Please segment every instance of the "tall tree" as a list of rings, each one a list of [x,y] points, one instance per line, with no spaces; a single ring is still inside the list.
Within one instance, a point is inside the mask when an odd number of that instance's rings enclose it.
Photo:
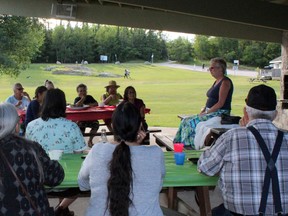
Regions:
[[[214,56],[220,56],[226,60],[228,62],[234,62],[232,61],[236,59],[238,60],[240,58],[238,50],[238,40],[229,38],[220,37],[217,37],[210,39],[213,40],[213,43],[217,51],[217,53],[214,53]]]
[[[209,38],[208,36],[198,35],[195,37],[194,46],[195,55],[196,55],[198,59],[203,60],[209,59],[214,56],[213,55],[212,50],[213,52],[212,46],[209,40]]]
[[[178,61],[178,62],[182,63],[187,62],[193,60],[192,53],[192,45],[189,41],[189,40],[182,37],[178,37],[178,38],[174,40],[169,42],[168,45],[169,59]]]
[[[6,15],[0,15],[0,74],[7,74],[13,76],[18,76],[21,70],[26,69],[29,65],[34,57],[36,57],[38,52],[44,41],[44,33],[43,26],[39,23],[37,19]]]

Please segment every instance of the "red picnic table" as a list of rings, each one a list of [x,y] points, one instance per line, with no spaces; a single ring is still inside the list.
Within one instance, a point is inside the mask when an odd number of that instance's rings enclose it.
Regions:
[[[84,109],[80,110],[75,110],[67,108],[66,111],[66,118],[73,121],[93,121],[98,120],[111,119],[113,113],[116,108],[116,106],[106,106],[102,107],[96,106],[94,107],[88,107]],[[18,110],[18,114],[21,120],[24,121],[25,121],[25,119],[26,111],[20,110]],[[150,109],[149,108],[145,108],[145,113],[150,113]]]

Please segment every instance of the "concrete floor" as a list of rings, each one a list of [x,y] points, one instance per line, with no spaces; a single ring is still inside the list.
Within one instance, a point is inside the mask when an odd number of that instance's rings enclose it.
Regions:
[[[195,201],[195,193],[192,189],[191,191],[184,191],[178,192],[178,212],[188,216],[199,216],[199,210],[198,206]],[[75,212],[75,216],[82,216],[85,214],[85,210],[87,207],[89,202],[89,198],[87,197],[79,197],[75,202],[71,204],[69,208],[70,210]],[[177,128],[157,127],[151,127],[151,129],[161,129],[162,133],[170,135],[175,135],[177,131]],[[221,203],[221,199],[219,197],[217,193],[215,195],[212,190],[210,193],[211,202],[211,206],[214,207]],[[167,203],[168,203],[166,194],[164,193],[160,193],[160,205],[164,207],[167,207]],[[50,206],[55,207],[58,203],[58,199],[54,198],[49,198]],[[150,145],[155,145],[155,139],[153,135],[154,134],[150,134]],[[93,140],[94,143],[97,143],[100,139],[100,137],[95,137]],[[108,136],[108,140],[113,138],[112,136]],[[177,215],[172,213],[168,215]],[[165,147],[162,151],[166,151]],[[101,127],[99,130],[101,131]]]

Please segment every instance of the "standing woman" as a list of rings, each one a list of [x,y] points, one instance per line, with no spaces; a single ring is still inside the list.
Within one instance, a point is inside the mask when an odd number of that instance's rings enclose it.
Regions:
[[[131,103],[139,110],[142,122],[142,125],[145,130],[145,132],[148,128],[148,126],[145,119],[145,105],[142,99],[137,98],[137,94],[135,88],[131,86],[129,86],[125,89],[124,94],[124,101],[127,101]]]
[[[37,143],[15,135],[18,129],[17,125],[19,120],[18,114],[14,105],[7,103],[2,103],[0,106],[0,195],[0,215],[20,215],[49,216],[54,215],[54,211],[49,206],[48,198],[46,197],[45,186],[53,187],[59,185],[64,178],[64,171],[60,164],[56,160],[51,160],[41,146]],[[18,175],[18,179],[14,177]]]
[[[206,94],[208,98],[207,99],[205,107],[201,110],[200,114],[189,117],[182,120],[176,135],[173,142],[181,142],[185,144],[185,146],[190,146],[194,149],[195,148],[194,144],[195,132],[196,127],[199,122],[208,120],[216,116],[221,116],[221,113],[230,114],[233,90],[233,84],[231,79],[226,76],[227,72],[226,73],[227,66],[226,61],[221,58],[213,58],[210,62],[209,70],[211,74],[215,79],[213,84]]]
[[[108,143],[99,143],[93,146],[83,163],[78,176],[78,183],[81,190],[86,191],[91,190],[91,196],[88,208],[86,211],[86,216],[134,216],[138,215],[145,216],[163,216],[160,206],[159,199],[159,194],[162,188],[163,179],[165,174],[164,156],[162,150],[157,146],[144,146],[140,144],[146,135],[141,129],[141,117],[139,111],[130,102],[122,102],[115,110],[112,117],[112,123],[114,135],[114,142]]]
[[[37,118],[40,116],[40,112],[43,101],[47,90],[48,89],[44,86],[39,86],[35,91],[35,95],[33,100],[32,100],[28,106],[25,119],[25,127],[27,127],[28,123]]]

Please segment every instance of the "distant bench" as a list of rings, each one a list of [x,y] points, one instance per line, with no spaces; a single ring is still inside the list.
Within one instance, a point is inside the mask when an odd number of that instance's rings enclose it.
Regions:
[[[159,146],[163,146],[167,148],[165,149],[168,151],[174,151],[173,141],[174,137],[170,135],[168,135],[161,133],[156,133],[158,134],[153,134],[154,138],[155,136],[155,141]],[[188,146],[186,146],[185,149],[188,150],[192,150],[192,147]]]

